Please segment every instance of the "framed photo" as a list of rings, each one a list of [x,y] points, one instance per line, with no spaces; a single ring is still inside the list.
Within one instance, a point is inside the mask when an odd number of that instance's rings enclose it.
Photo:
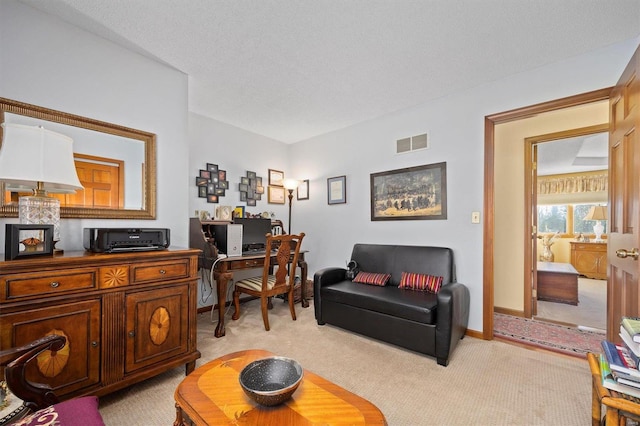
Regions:
[[[271,186],[278,186],[283,187],[284,183],[284,172],[272,169],[268,169],[268,185]]]
[[[233,217],[236,218],[243,218],[245,214],[245,207],[243,206],[236,206],[234,210],[233,211]]]
[[[285,188],[277,186],[268,186],[268,203],[275,204],[285,204]]]
[[[6,224],[5,255],[5,260],[13,260],[19,258],[34,256],[53,255],[53,225],[38,225],[16,224]]]
[[[371,221],[386,220],[424,220],[447,219],[446,178],[446,162],[437,163],[371,174],[370,178],[371,196]]]
[[[207,187],[205,186],[199,186],[198,189],[198,197],[201,198],[206,198],[207,196]]]
[[[226,170],[218,170],[218,177],[220,181],[226,181]]]
[[[256,179],[256,172],[252,171],[247,171],[247,178],[250,179]]]
[[[308,200],[309,198],[309,180],[307,179],[308,180],[303,180],[300,184],[297,189],[297,200]]]
[[[208,179],[200,177],[196,177],[196,186],[200,187],[201,186],[206,186],[208,183],[209,182]]]
[[[214,194],[207,194],[207,202],[210,203],[218,203],[219,201],[219,196]]]
[[[328,202],[329,205],[346,203],[346,176],[338,176],[338,177],[327,178]]]
[[[207,171],[208,171],[215,174],[216,173],[218,173],[218,166],[217,164],[207,163],[206,165]]]
[[[199,177],[205,179],[209,180],[211,177],[211,172],[207,170],[199,170]]]

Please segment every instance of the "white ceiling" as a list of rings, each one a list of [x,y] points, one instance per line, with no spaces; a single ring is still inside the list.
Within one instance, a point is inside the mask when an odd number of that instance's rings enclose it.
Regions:
[[[423,103],[435,98],[636,37],[640,34],[640,0],[634,0],[188,0],[19,0],[131,49],[152,57],[188,74],[190,111],[287,143],[299,141]]]
[[[555,140],[551,142],[538,144],[537,165],[537,173],[539,176],[555,174],[570,173],[598,170],[606,170],[608,167],[608,133],[604,132],[583,136]]]

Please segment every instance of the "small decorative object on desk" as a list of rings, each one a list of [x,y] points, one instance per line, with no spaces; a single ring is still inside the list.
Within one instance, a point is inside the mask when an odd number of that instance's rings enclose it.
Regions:
[[[278,356],[274,356],[250,362],[241,372],[239,378],[240,384],[244,391],[249,397],[260,405],[269,406],[279,405],[289,399],[297,389],[303,378],[303,370],[300,364],[296,361],[292,359]]]

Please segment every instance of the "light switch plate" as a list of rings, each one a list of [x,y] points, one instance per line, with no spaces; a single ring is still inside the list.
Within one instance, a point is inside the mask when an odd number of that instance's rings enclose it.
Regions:
[[[472,217],[471,219],[472,223],[477,224],[481,223],[480,222],[480,212],[472,212]]]

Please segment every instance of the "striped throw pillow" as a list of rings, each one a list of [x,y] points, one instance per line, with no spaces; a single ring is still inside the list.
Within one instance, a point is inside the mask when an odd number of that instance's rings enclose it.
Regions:
[[[360,271],[352,281],[355,282],[373,285],[382,286],[386,285],[389,280],[391,276],[390,274],[378,273],[374,273],[364,272]]]
[[[402,272],[400,283],[398,287],[412,290],[427,291],[433,293],[438,293],[442,285],[443,277],[438,277],[426,274],[412,273]]]

